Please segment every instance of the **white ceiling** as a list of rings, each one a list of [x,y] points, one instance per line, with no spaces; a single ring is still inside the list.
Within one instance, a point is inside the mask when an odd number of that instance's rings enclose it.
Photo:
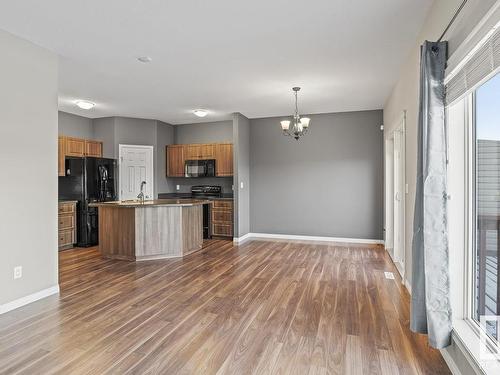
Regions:
[[[292,86],[299,85],[303,88],[299,96],[299,106],[302,113],[318,113],[382,108],[398,75],[401,66],[415,42],[432,0],[179,0],[89,0],[79,1],[57,0],[1,0],[0,5],[0,28],[54,51],[60,55],[59,105],[61,110],[94,118],[115,115],[156,119],[175,124],[228,119],[232,112],[240,112],[251,118],[288,115],[293,111]],[[96,102],[97,106],[91,111],[79,110],[72,102],[77,99],[86,99]],[[210,115],[200,120],[191,113],[194,108],[207,108]],[[148,64],[137,62],[136,57],[149,55],[154,60]]]

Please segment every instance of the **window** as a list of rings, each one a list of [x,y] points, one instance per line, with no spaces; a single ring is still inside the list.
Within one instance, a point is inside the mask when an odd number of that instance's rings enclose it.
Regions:
[[[474,220],[473,247],[472,251],[473,257],[474,275],[472,279],[474,296],[472,318],[479,323],[481,316],[487,315],[500,316],[500,281],[499,277],[500,237],[500,73],[478,87],[472,95],[473,107],[473,146],[474,170],[472,174],[474,190]],[[487,333],[492,338],[498,341],[499,335],[496,322],[486,322]]]

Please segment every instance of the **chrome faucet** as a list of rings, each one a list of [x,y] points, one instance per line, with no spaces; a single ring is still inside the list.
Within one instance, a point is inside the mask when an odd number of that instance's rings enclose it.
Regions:
[[[141,202],[142,203],[144,203],[145,198],[143,190],[144,189],[144,185],[146,185],[146,181],[142,181],[140,185],[140,192],[137,197]]]

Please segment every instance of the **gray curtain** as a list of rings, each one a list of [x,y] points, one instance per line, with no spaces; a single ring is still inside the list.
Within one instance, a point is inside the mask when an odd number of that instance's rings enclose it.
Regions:
[[[412,261],[411,330],[420,333],[427,333],[430,345],[436,348],[442,348],[450,345],[452,322],[451,318],[448,240],[447,221],[447,179],[445,114],[444,110],[445,94],[444,80],[447,51],[447,42],[425,42],[421,49],[420,92],[420,102],[418,128],[418,147],[417,180],[415,204]]]

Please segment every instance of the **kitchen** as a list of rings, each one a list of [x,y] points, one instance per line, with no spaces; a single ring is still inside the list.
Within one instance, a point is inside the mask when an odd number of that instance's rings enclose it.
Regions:
[[[91,119],[59,111],[59,250],[75,247],[87,247],[100,245],[102,256],[118,259],[140,260],[182,256],[202,248],[203,242],[212,239],[232,240],[234,222],[232,121],[179,125],[173,126],[159,121],[122,118]],[[131,249],[138,248],[136,238],[145,238],[135,231],[133,236],[128,236],[130,246],[108,240],[111,232],[108,226],[113,223],[117,238],[125,239],[124,229],[115,224],[124,220],[99,220],[102,213],[113,205],[116,212],[125,213],[141,205],[145,213],[154,208],[187,210],[187,206],[200,206],[200,216],[189,224],[189,228],[199,227],[199,232],[191,236],[189,250],[183,252],[176,242],[153,240],[135,256]],[[134,147],[139,148],[152,148],[149,166],[127,166],[121,153],[122,147]],[[171,238],[188,232],[179,222],[171,227],[164,222],[162,226]],[[159,223],[155,221],[143,225],[158,228]],[[108,247],[113,242],[113,249]],[[124,257],[123,251],[129,255]]]

